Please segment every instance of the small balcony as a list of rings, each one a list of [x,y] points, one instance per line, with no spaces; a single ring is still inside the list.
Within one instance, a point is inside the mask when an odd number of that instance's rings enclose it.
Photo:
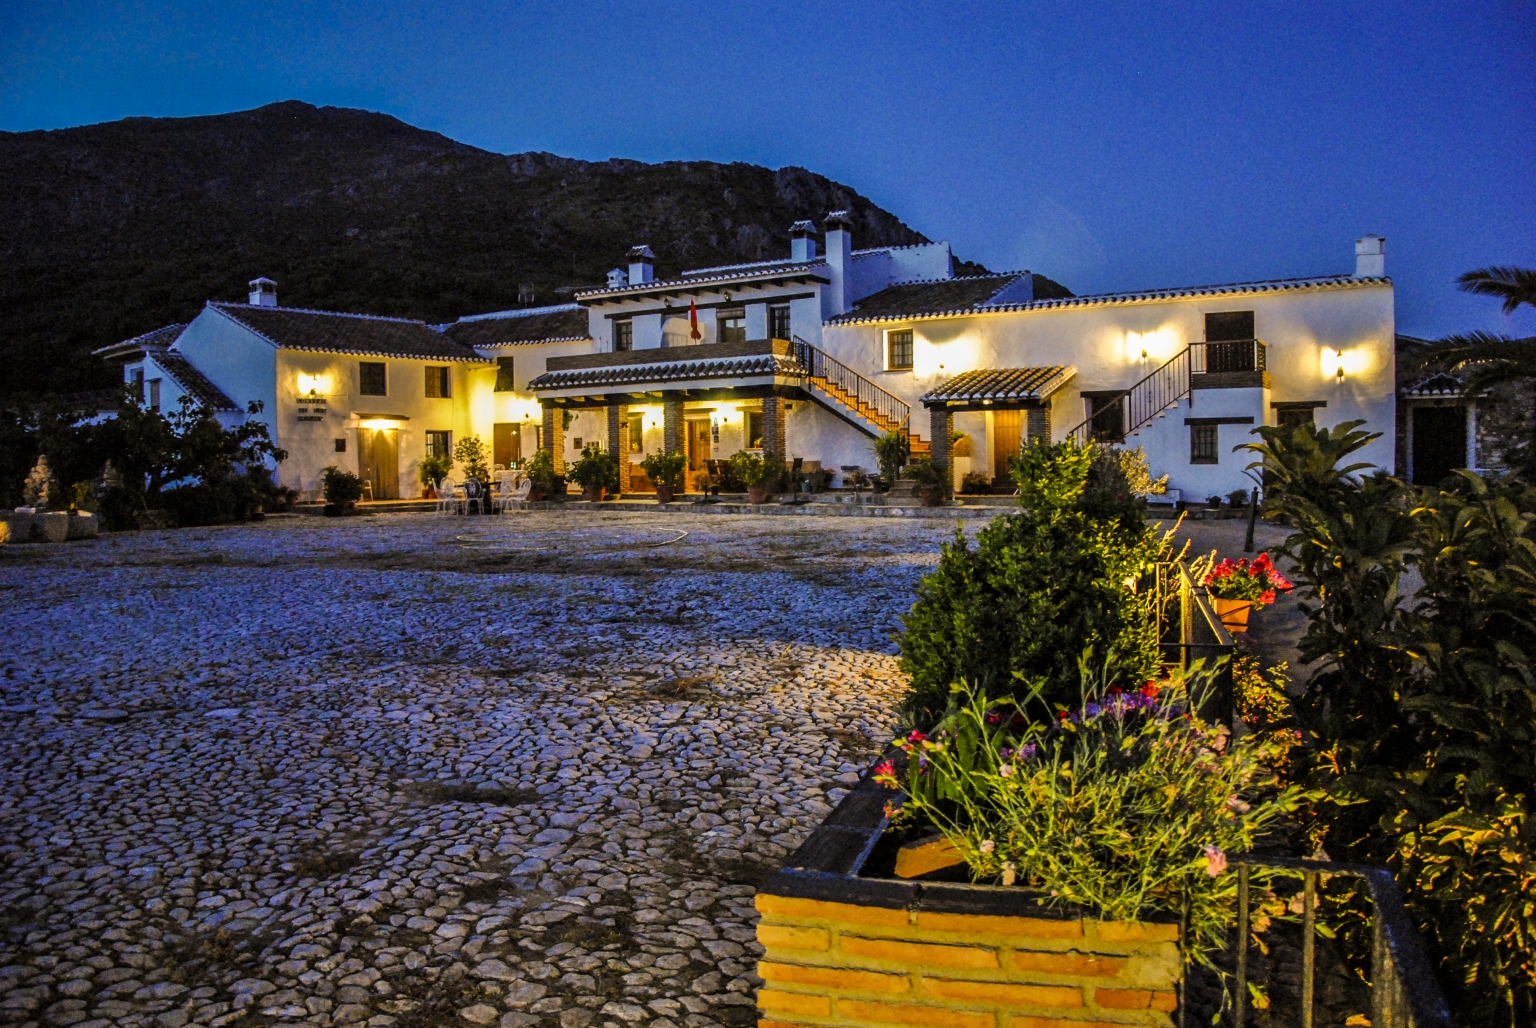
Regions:
[[[1267,367],[1267,347],[1262,341],[1254,339],[1197,342],[1190,345],[1190,365],[1191,389],[1224,388],[1269,388],[1270,382]]]

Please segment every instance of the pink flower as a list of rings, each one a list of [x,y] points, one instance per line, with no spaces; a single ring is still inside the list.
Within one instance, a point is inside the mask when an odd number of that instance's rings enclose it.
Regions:
[[[1004,778],[1010,778],[1013,773],[1013,766],[1010,764],[1003,764],[999,770],[999,775]]]
[[[882,762],[875,767],[873,779],[878,783],[892,789],[898,788],[898,784],[893,763],[888,760]]]
[[[1227,868],[1227,855],[1218,847],[1214,845],[1205,845],[1204,850],[1207,862],[1206,873],[1213,878],[1219,877]]]
[[[907,741],[911,743],[916,743],[921,742],[927,737],[923,732],[914,730],[907,736]]]

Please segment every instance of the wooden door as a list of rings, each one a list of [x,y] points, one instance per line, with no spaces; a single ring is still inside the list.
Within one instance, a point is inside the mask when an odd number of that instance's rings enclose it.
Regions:
[[[398,429],[359,429],[359,475],[371,484],[372,499],[398,499]]]
[[[493,463],[509,468],[513,463],[521,460],[521,440],[520,425],[516,423],[493,423]]]
[[[691,484],[697,476],[701,476],[707,472],[706,462],[712,458],[711,431],[711,422],[707,420],[686,420],[686,450],[689,462],[689,479]]]
[[[1000,410],[992,413],[994,476],[1006,483],[1010,481],[1011,471],[1010,462],[1012,458],[1020,453],[1024,421],[1024,412],[1019,410]]]

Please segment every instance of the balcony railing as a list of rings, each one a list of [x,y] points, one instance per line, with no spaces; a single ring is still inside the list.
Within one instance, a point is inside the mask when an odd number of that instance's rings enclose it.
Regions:
[[[810,378],[831,387],[827,391],[866,420],[880,427],[882,431],[908,431],[911,409],[909,405],[810,343],[797,336],[792,340],[793,356]]]
[[[1195,374],[1217,374],[1235,372],[1265,371],[1267,362],[1266,344],[1256,339],[1193,343],[1190,347],[1191,361],[1190,373]]]

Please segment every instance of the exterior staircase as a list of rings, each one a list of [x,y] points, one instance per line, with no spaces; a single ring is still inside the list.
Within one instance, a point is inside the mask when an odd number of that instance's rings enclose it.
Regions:
[[[1097,438],[1112,438],[1118,442],[1134,434],[1153,420],[1176,408],[1181,400],[1191,397],[1191,373],[1195,347],[1185,349],[1071,430],[1067,436],[1081,446]]]
[[[910,406],[812,344],[796,336],[791,342],[793,356],[803,370],[802,386],[810,397],[823,407],[873,439],[892,431],[907,433],[913,455],[931,453],[931,442],[922,439],[912,431]]]

